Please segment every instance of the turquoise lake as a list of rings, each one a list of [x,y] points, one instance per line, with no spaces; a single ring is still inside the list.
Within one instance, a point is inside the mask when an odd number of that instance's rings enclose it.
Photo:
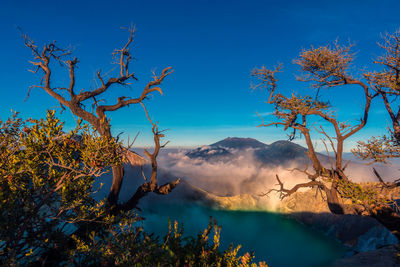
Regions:
[[[162,237],[168,232],[168,217],[172,221],[177,220],[179,224],[184,223],[184,235],[196,235],[208,225],[210,215],[217,220],[218,225],[222,226],[221,237],[221,248],[226,248],[230,243],[243,245],[238,254],[242,255],[246,252],[254,251],[256,262],[261,261],[265,261],[271,267],[278,267],[293,266],[300,267],[327,266],[336,259],[341,258],[346,252],[345,248],[338,242],[330,238],[291,219],[286,218],[278,214],[268,212],[216,210],[193,203],[182,204],[172,203],[160,203],[146,207],[145,212],[141,213],[146,219],[143,223],[145,231],[152,232]]]

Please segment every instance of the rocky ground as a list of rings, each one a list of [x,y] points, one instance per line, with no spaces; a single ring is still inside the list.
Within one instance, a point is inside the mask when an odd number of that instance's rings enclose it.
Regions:
[[[396,267],[400,266],[400,263],[398,259],[397,254],[399,253],[398,249],[394,246],[387,246],[376,250],[359,253],[350,257],[345,258],[337,260],[331,267],[367,267],[365,266],[372,267]]]

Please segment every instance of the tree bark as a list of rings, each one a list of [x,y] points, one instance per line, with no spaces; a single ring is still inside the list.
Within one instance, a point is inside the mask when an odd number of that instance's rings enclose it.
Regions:
[[[327,203],[330,210],[333,214],[344,214],[344,210],[343,203],[341,203],[341,201],[338,195],[337,186],[333,184],[332,183],[332,187],[330,189],[326,188],[325,191],[327,198]]]
[[[305,138],[308,150],[307,152],[306,152],[308,156],[312,163],[314,170],[319,174],[322,172],[323,168],[315,152],[309,132],[309,130],[305,128],[302,132]]]
[[[112,174],[113,176],[112,183],[108,197],[107,201],[110,206],[114,206],[117,205],[118,201],[119,194],[121,189],[124,176],[124,168],[122,164],[119,164],[119,165],[112,167]]]
[[[112,166],[112,174],[113,176],[112,183],[109,194],[107,199],[109,207],[116,206],[118,203],[119,195],[122,185],[124,177],[124,168],[122,163],[119,164],[115,166]],[[111,132],[110,128],[111,128],[105,116],[100,119],[100,121],[99,128],[97,129],[101,136],[107,138],[112,138]],[[117,151],[113,152],[117,154]]]

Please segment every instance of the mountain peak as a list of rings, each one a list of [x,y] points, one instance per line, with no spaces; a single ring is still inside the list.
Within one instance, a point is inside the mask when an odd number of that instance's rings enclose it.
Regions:
[[[296,147],[305,149],[307,148],[302,147],[302,146],[295,143],[291,141],[285,140],[279,140],[277,141],[276,141],[270,144],[270,146],[285,146]]]
[[[212,147],[221,147],[237,149],[258,148],[265,148],[269,145],[267,145],[255,139],[251,138],[232,137],[228,137],[220,141],[210,145]]]
[[[298,163],[305,164],[309,162],[309,159],[306,153],[308,149],[298,144],[285,140],[280,140],[268,145],[252,138],[229,137],[210,145],[197,148],[186,153],[187,156],[191,158],[201,158],[205,160],[223,161],[225,162],[237,159],[241,152],[249,148],[253,149],[255,160],[263,164],[282,165],[294,160]],[[322,159],[326,159],[326,156],[319,154],[318,155]]]

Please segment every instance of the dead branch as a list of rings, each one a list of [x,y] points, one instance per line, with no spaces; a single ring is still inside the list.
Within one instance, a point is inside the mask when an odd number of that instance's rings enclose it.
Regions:
[[[379,181],[382,187],[382,189],[384,188],[391,189],[397,187],[397,185],[395,184],[389,184],[385,182],[384,181],[381,176],[375,168],[373,168],[373,172]]]
[[[143,173],[143,175],[146,182],[141,185],[136,191],[134,195],[125,203],[118,208],[121,210],[128,210],[136,208],[141,198],[151,192],[164,195],[169,193],[180,183],[180,178],[162,185],[158,185],[158,181],[157,176],[158,168],[157,157],[160,150],[162,148],[168,143],[166,143],[162,146],[159,140],[165,136],[158,129],[158,125],[152,121],[146,108],[144,104],[140,103],[144,110],[148,120],[152,126],[153,140],[155,145],[154,149],[152,153],[145,149],[144,152],[146,156],[150,160],[152,168],[151,177],[149,183]]]
[[[306,183],[301,183],[297,184],[293,187],[290,189],[285,189],[283,184],[278,175],[276,175],[276,177],[278,184],[280,188],[278,189],[271,189],[265,193],[260,194],[260,196],[267,196],[272,192],[278,192],[281,200],[291,195],[296,192],[301,188],[313,187],[316,186],[321,189],[325,190],[326,189],[325,185],[321,182],[314,180],[311,181]]]
[[[292,172],[296,171],[306,174],[309,179],[312,180],[314,180],[319,177],[315,174],[312,174],[307,171],[309,166],[308,165],[307,163],[304,169],[305,170],[302,170],[298,168],[296,168],[288,169],[288,171]]]
[[[25,46],[32,52],[33,58],[30,62],[33,67],[32,72],[41,75],[39,84],[30,87],[27,96],[28,98],[32,88],[38,88],[42,89],[59,102],[61,107],[68,107],[74,115],[90,123],[99,133],[102,137],[111,138],[111,126],[105,112],[114,111],[129,105],[142,103],[150,94],[156,91],[162,94],[162,90],[159,86],[169,74],[170,75],[173,71],[171,67],[164,68],[158,76],[153,71],[153,79],[142,90],[139,96],[135,97],[122,96],[118,97],[115,104],[108,105],[102,104],[102,95],[114,86],[125,86],[130,85],[130,81],[136,81],[137,79],[134,72],[130,69],[133,58],[130,48],[133,42],[135,27],[131,26],[127,30],[129,34],[128,39],[120,49],[115,49],[112,54],[119,71],[117,75],[111,75],[107,80],[102,74],[101,69],[95,73],[100,86],[92,90],[76,89],[76,70],[79,60],[71,57],[72,52],[70,48],[62,49],[54,42],[45,44],[41,50],[26,34],[22,34]],[[113,175],[113,179],[108,198],[108,202],[109,206],[116,206],[124,175],[124,170],[122,164],[117,166],[112,167]],[[54,62],[67,70],[70,83],[66,86],[53,86],[52,81],[52,73],[54,66]],[[143,162],[143,160],[139,155],[127,150],[120,149],[114,153],[124,152],[125,158],[132,162]],[[154,177],[150,182],[152,191],[168,192],[174,185],[157,188],[157,181]],[[159,138],[164,137],[152,123],[155,142],[159,142]],[[161,146],[163,145],[158,144],[155,151],[150,157],[156,166],[155,159]],[[92,111],[86,110],[84,102],[88,100],[93,100]]]

